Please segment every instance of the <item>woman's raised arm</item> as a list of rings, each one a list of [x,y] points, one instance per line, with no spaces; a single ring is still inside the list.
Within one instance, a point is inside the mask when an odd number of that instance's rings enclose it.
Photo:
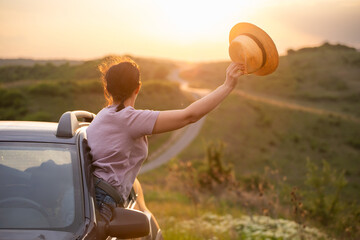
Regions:
[[[209,94],[202,98],[194,102],[184,109],[178,110],[161,111],[158,117],[153,130],[153,134],[161,133],[170,131],[178,129],[195,122],[211,111],[223,101],[226,97],[236,86],[238,77],[244,74],[246,68],[241,64],[231,63],[228,67],[226,71],[226,78],[224,83],[216,89]]]

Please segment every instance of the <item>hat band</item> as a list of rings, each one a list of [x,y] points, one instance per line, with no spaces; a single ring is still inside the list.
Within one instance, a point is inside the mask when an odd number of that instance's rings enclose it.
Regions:
[[[266,52],[263,45],[262,44],[256,37],[251,34],[247,33],[244,33],[240,35],[244,35],[249,37],[253,40],[254,40],[257,45],[258,45],[261,50],[263,58],[262,65],[259,67],[261,68],[265,65],[266,61]]]

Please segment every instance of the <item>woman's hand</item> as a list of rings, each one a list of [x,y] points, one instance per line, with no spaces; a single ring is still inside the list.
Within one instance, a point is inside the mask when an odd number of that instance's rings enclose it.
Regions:
[[[246,73],[246,69],[244,64],[241,64],[232,62],[228,67],[226,71],[226,78],[224,84],[226,86],[232,88],[230,89],[234,89],[237,83],[238,78]]]

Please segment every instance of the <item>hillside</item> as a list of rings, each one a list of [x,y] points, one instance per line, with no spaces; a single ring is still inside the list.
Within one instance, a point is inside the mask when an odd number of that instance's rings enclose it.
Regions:
[[[145,198],[150,209],[160,218],[162,225],[171,227],[170,215],[178,219],[192,219],[212,211],[221,215],[230,214],[235,217],[242,214],[253,215],[262,215],[278,218],[285,218],[304,223],[308,226],[315,226],[340,239],[358,239],[359,235],[358,221],[360,210],[359,206],[360,192],[360,124],[329,115],[316,114],[271,105],[246,99],[234,93],[225,100],[223,104],[208,115],[199,136],[179,156],[166,166],[141,176],[140,179],[144,186]],[[224,144],[218,156],[222,161],[219,168],[209,163],[209,151],[214,143]],[[207,187],[201,179],[213,179]],[[192,239],[203,239],[193,232]],[[299,200],[294,206],[294,193]],[[299,208],[300,213],[295,212],[294,207]],[[226,180],[229,176],[226,171],[230,171],[230,180]],[[272,231],[271,228],[259,231]],[[231,236],[223,239],[236,239]]]
[[[250,75],[242,77],[237,87],[247,92],[259,94],[289,101],[298,102],[308,106],[315,106],[328,109],[360,116],[360,109],[357,104],[360,100],[360,53],[356,49],[341,45],[331,45],[327,43],[319,47],[298,49],[297,51],[291,50],[288,51],[288,55],[280,57],[279,67],[273,74],[262,77]],[[229,63],[227,62],[220,62],[218,63],[208,63],[200,64],[196,67],[182,73],[182,77],[188,80],[193,87],[214,88],[223,82],[225,70]]]
[[[273,217],[283,217],[321,228],[326,232],[341,239],[359,239],[360,230],[355,222],[359,222],[360,176],[360,122],[329,114],[325,110],[347,114],[359,118],[360,74],[359,62],[360,53],[349,47],[326,44],[320,47],[301,49],[297,51],[289,51],[288,56],[282,56],[278,70],[273,74],[265,77],[247,76],[241,80],[237,88],[253,96],[261,96],[285,103],[292,103],[309,108],[315,111],[304,111],[284,105],[275,105],[270,101],[257,101],[234,92],[220,106],[207,116],[204,126],[196,140],[175,159],[169,165],[141,177],[149,206],[162,220],[164,225],[170,224],[167,216],[175,216],[179,219],[194,218],[193,207],[200,216],[208,211],[224,214],[231,213],[233,217],[240,212],[250,214],[261,214]],[[181,74],[193,87],[214,88],[222,83],[228,62],[199,64]],[[224,161],[217,166],[209,164],[209,152],[214,143],[223,144],[223,150],[213,156]],[[206,176],[213,180],[211,190],[204,188],[202,180]],[[232,176],[236,179],[226,182]],[[191,239],[197,239],[195,232]],[[183,185],[173,184],[180,181]],[[294,205],[295,197],[299,202]],[[222,185],[218,181],[226,181]],[[231,170],[230,175],[226,172]],[[220,178],[215,177],[220,174]]]

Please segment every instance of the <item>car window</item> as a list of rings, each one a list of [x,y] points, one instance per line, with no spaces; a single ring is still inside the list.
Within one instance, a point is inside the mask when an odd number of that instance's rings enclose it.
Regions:
[[[0,143],[0,228],[13,228],[50,229],[59,228],[65,230],[79,224],[80,219],[82,215],[80,187],[80,173],[75,146],[66,144],[30,143]]]

